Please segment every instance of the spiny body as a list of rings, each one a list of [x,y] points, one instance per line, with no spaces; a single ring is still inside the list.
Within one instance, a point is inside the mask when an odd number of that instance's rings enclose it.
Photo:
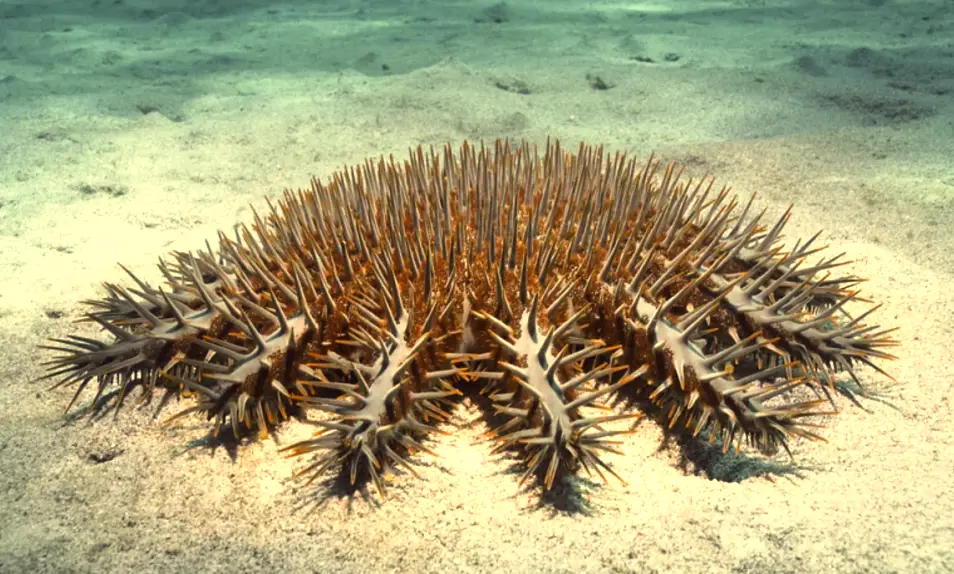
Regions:
[[[237,434],[255,428],[262,434],[293,414],[319,409],[323,434],[287,448],[294,454],[320,453],[302,473],[313,479],[336,467],[355,477],[365,472],[383,492],[383,472],[398,465],[414,473],[408,454],[429,449],[420,441],[450,417],[460,395],[480,390],[501,449],[515,449],[525,456],[526,472],[550,489],[558,476],[578,469],[615,474],[599,455],[615,448],[613,423],[647,411],[668,426],[740,447],[743,442],[771,451],[792,436],[819,438],[804,417],[819,414],[823,398],[806,399],[799,387],[823,388],[841,371],[855,378],[855,366],[892,357],[880,349],[895,344],[886,331],[861,323],[870,311],[856,318],[836,320],[861,280],[852,276],[830,277],[841,255],[806,265],[818,234],[784,252],[779,240],[790,213],[767,226],[724,189],[714,192],[711,180],[684,181],[673,164],[665,168],[583,145],[573,154],[550,142],[543,151],[498,141],[495,146],[412,152],[404,164],[382,158],[335,174],[326,185],[314,179],[310,190],[290,192],[232,238],[220,233],[218,251],[178,252],[159,264],[168,286],[156,289],[132,275],[135,287],[106,284],[107,298],[87,302],[96,308],[86,316],[113,335],[110,343],[75,335],[55,340],[48,376],[77,387],[72,403],[89,382],[96,381],[93,405],[112,400],[118,408],[131,386],[144,386],[146,399],[158,388],[195,397],[194,405],[175,416],[199,412]],[[606,413],[605,400],[626,391],[629,409]]]

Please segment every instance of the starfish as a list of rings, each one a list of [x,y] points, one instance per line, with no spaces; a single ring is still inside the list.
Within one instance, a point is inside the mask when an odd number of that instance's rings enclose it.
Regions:
[[[704,434],[727,450],[745,443],[771,453],[794,437],[821,439],[811,418],[827,414],[836,372],[858,379],[855,369],[862,364],[884,373],[874,360],[894,358],[882,349],[897,344],[888,331],[863,323],[874,308],[852,318],[844,307],[858,297],[856,276],[831,276],[844,254],[805,263],[821,249],[815,235],[786,249],[780,241],[792,208],[772,224],[751,213],[754,196],[743,204],[725,188],[716,191],[712,179],[686,180],[679,169],[650,157],[647,162],[584,145],[571,154],[549,140],[542,153],[529,145],[499,141],[493,146],[413,150],[405,163],[382,157],[334,174],[326,184],[314,179],[309,190],[290,191],[230,237],[220,232],[218,251],[176,252],[159,264],[166,287],[154,287],[129,272],[133,285],[105,284],[106,297],[91,301],[86,320],[99,324],[112,338],[108,342],[76,334],[52,340],[48,376],[76,389],[67,411],[92,380],[96,393],[90,407],[112,400],[117,410],[133,386],[142,387],[145,401],[159,391],[192,399],[191,406],[172,418],[200,413],[213,422],[213,434],[230,427],[236,437],[253,430],[264,436],[289,417],[317,413],[318,436],[286,447],[290,455],[313,457],[299,474],[311,481],[334,469],[349,475],[351,483],[366,475],[384,495],[386,474],[398,466],[414,475],[414,453],[429,452],[425,438],[441,431],[464,395],[481,401],[499,449],[519,452],[525,466],[521,483],[534,476],[545,489],[578,470],[616,476],[603,453],[618,453],[620,422],[649,414],[672,432]]]

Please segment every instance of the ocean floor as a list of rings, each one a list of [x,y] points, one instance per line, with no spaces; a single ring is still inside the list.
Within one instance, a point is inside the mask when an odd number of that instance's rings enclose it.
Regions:
[[[168,0],[0,1],[0,572],[310,572],[705,573],[954,573],[954,361],[954,13],[949,0],[724,0],[439,2],[428,0],[294,2]],[[105,281],[127,282],[117,262],[156,284],[158,258],[173,250],[197,249],[267,205],[263,200],[374,155],[406,156],[408,148],[497,139],[603,144],[609,150],[676,160],[693,176],[711,174],[775,218],[794,202],[789,241],[821,231],[834,253],[846,251],[883,326],[898,326],[899,359],[885,365],[897,383],[867,368],[860,373],[870,396],[836,401],[841,414],[826,420],[825,443],[793,441],[793,457],[689,451],[664,440],[660,428],[644,423],[608,461],[627,483],[582,481],[576,499],[543,500],[533,491],[520,490],[506,460],[491,455],[480,424],[431,441],[439,458],[420,458],[422,479],[396,473],[386,500],[371,491],[349,496],[325,484],[304,491],[291,476],[303,461],[284,459],[277,449],[309,435],[312,428],[293,422],[265,442],[213,443],[198,416],[163,427],[149,409],[123,408],[116,417],[86,418],[81,410],[63,415],[72,393],[36,381],[50,355],[36,348],[47,338],[66,335]],[[463,409],[452,422],[462,426],[477,413]]]

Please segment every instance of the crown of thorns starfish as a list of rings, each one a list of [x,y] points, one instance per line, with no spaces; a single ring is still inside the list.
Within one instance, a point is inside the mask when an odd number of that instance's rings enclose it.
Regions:
[[[887,331],[861,323],[873,310],[848,318],[843,306],[857,298],[857,276],[831,277],[831,270],[846,264],[839,255],[808,265],[818,234],[786,251],[779,242],[790,211],[769,226],[725,189],[714,193],[712,180],[684,181],[676,166],[636,160],[582,144],[574,155],[549,142],[541,154],[529,145],[498,141],[494,147],[413,151],[404,164],[383,157],[334,174],[326,184],[313,179],[310,190],[291,191],[232,238],[219,233],[219,251],[177,252],[159,265],[167,285],[156,289],[130,273],[135,286],[105,285],[107,297],[93,301],[86,319],[100,324],[113,338],[108,342],[78,335],[55,339],[46,377],[58,378],[57,386],[77,386],[73,401],[94,380],[97,393],[90,407],[111,402],[118,408],[132,386],[142,386],[146,401],[159,389],[193,398],[193,405],[172,418],[198,412],[236,434],[256,428],[263,435],[290,416],[321,410],[319,436],[285,448],[294,455],[320,453],[300,474],[313,479],[336,467],[355,479],[366,473],[383,494],[385,472],[399,465],[414,475],[411,454],[430,451],[420,440],[440,429],[464,394],[483,401],[499,447],[523,453],[526,479],[535,475],[548,490],[559,475],[583,470],[617,475],[599,455],[616,447],[614,422],[650,414],[671,429],[720,440],[725,450],[744,442],[761,449],[787,448],[788,437],[820,438],[805,417],[822,414],[836,371],[852,376],[859,363],[883,372],[872,360],[894,358],[880,349],[896,344]],[[610,410],[606,400],[623,396],[627,408]]]

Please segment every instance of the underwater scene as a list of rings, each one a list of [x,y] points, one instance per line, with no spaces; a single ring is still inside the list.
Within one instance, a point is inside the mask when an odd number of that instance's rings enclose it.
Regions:
[[[954,6],[949,0],[531,0],[444,2],[429,0],[0,0],[0,573],[92,572],[487,573],[954,573],[954,368],[948,349],[954,333]]]

